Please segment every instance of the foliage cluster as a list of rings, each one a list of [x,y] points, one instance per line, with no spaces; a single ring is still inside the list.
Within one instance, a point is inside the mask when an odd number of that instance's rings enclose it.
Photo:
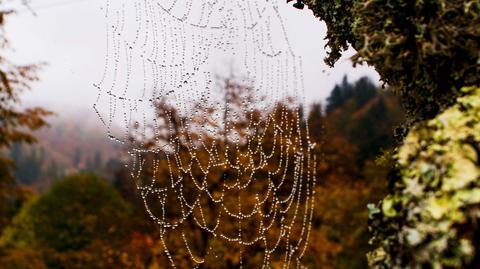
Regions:
[[[45,117],[51,113],[39,107],[23,109],[19,107],[19,97],[21,93],[29,89],[29,83],[38,79],[36,73],[39,67],[36,65],[17,65],[9,60],[5,55],[5,51],[9,48],[9,43],[5,36],[3,28],[6,16],[12,12],[6,11],[0,11],[0,50],[3,50],[0,54],[0,227],[8,224],[18,208],[21,201],[24,200],[25,190],[16,186],[12,171],[14,164],[10,158],[4,154],[15,143],[21,142],[26,143],[31,143],[37,141],[31,132],[40,128],[46,125]]]
[[[0,268],[42,268],[41,263],[50,268],[82,268],[95,266],[95,268],[110,268],[118,266],[122,267],[134,262],[127,252],[129,247],[137,246],[141,248],[132,252],[132,256],[141,253],[144,238],[135,234],[131,235],[132,223],[129,219],[132,215],[131,207],[112,186],[102,179],[90,174],[80,174],[69,177],[57,182],[45,193],[29,201],[15,217],[11,226],[7,227],[0,238],[0,247],[6,254],[0,261]],[[34,263],[23,258],[32,256]],[[131,245],[129,240],[133,240]]]
[[[202,102],[194,103],[194,110],[203,112],[194,117],[180,113],[178,108],[167,100],[161,100],[156,105],[157,121],[164,124],[146,127],[154,129],[152,138],[138,139],[138,135],[132,134],[132,142],[148,149],[154,149],[171,142],[175,151],[175,156],[163,152],[143,154],[144,162],[142,173],[135,178],[140,186],[153,186],[164,189],[165,206],[159,202],[158,193],[151,191],[141,192],[150,214],[156,218],[166,217],[166,223],[179,223],[177,228],[168,230],[164,237],[166,249],[172,255],[173,263],[182,268],[187,268],[193,264],[190,253],[198,257],[207,257],[206,264],[209,268],[236,267],[241,263],[248,268],[260,268],[264,260],[263,254],[268,247],[262,240],[257,240],[264,223],[271,223],[266,230],[266,240],[270,244],[280,238],[277,244],[279,250],[271,253],[273,267],[277,266],[275,262],[283,261],[279,253],[283,253],[286,243],[303,246],[300,236],[291,236],[288,241],[279,236],[281,232],[280,218],[275,214],[267,216],[276,199],[284,200],[289,198],[295,185],[295,180],[298,172],[304,179],[309,171],[298,169],[299,164],[294,161],[299,158],[306,159],[309,146],[306,142],[306,132],[295,129],[303,125],[303,119],[296,116],[299,108],[290,100],[285,100],[268,107],[267,113],[254,102],[254,89],[233,76],[225,78],[218,78],[219,94],[224,102],[213,107]],[[237,212],[239,200],[241,200],[242,210],[247,212],[261,210],[264,215],[254,214],[241,220],[241,226],[250,228],[241,231],[243,240],[255,242],[247,247],[240,247],[238,243],[219,238],[218,234],[230,236],[238,233],[238,220],[230,216],[227,212]],[[282,215],[287,223],[296,223],[289,227],[289,234],[298,235],[302,233],[302,223],[307,223],[308,214],[302,210],[295,212],[291,210]],[[180,189],[185,198],[179,199],[178,186],[172,187],[171,178],[182,179]],[[305,197],[298,195],[298,199],[292,199],[293,205],[305,205],[306,201]],[[185,205],[194,205],[187,220],[183,222]],[[217,227],[214,234],[198,227],[203,222],[206,227]],[[269,190],[269,184],[279,185],[275,198]],[[246,184],[244,189],[226,187],[234,184]],[[206,195],[204,190],[198,188],[199,183],[204,185],[210,195]],[[259,197],[265,197],[265,203],[257,205]],[[180,240],[184,236],[189,239],[188,247],[184,241]],[[304,180],[300,188],[310,188]],[[216,115],[220,115],[221,122],[214,120]],[[211,196],[218,200],[222,202],[214,202]],[[165,256],[164,264],[169,264]],[[272,119],[265,120],[268,114]],[[278,129],[290,131],[277,132]],[[214,134],[208,130],[215,130]]]

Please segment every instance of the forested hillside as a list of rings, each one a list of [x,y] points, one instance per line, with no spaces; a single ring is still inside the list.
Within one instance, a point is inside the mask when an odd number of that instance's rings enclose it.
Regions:
[[[19,143],[14,144],[9,154],[15,164],[15,176],[20,183],[27,185],[37,190],[46,190],[54,180],[58,179],[71,174],[81,172],[93,172],[110,179],[112,171],[118,169],[124,153],[120,147],[109,140],[104,133],[100,124],[92,114],[87,111],[77,112],[62,111],[61,116],[60,114],[52,116],[48,119],[49,126],[34,133],[38,139],[38,143],[31,145],[27,145]]]
[[[40,133],[37,148],[46,148],[42,160],[66,159],[64,166],[72,169],[65,172],[66,179],[52,180],[51,176],[39,171],[39,183],[33,180],[31,186],[44,185],[46,193],[32,196],[15,217],[12,224],[5,229],[0,239],[0,248],[4,255],[0,262],[4,268],[16,268],[24,265],[25,259],[36,268],[107,268],[118,267],[141,268],[154,268],[168,262],[161,253],[163,248],[158,240],[158,231],[146,212],[139,191],[131,177],[130,171],[122,166],[111,169],[90,170],[81,164],[88,164],[88,160],[98,155],[94,149],[103,149],[102,156],[114,158],[120,150],[103,141],[94,130],[74,128],[77,124],[53,123],[50,130],[45,129]],[[316,191],[315,213],[313,217],[312,240],[304,263],[311,268],[367,268],[365,253],[371,249],[368,244],[369,234],[367,227],[367,205],[381,198],[386,189],[387,164],[376,161],[377,157],[394,146],[393,129],[405,120],[399,102],[388,90],[377,87],[367,77],[350,83],[346,76],[341,84],[337,84],[323,107],[319,102],[308,107],[307,114],[312,140],[318,144],[319,163],[316,169],[318,184]],[[224,255],[221,261],[209,261],[213,269],[227,261],[235,263],[238,254],[232,249],[223,251]],[[248,263],[252,266],[261,265],[260,260],[253,259]],[[101,176],[102,178],[89,174],[75,175],[83,171],[89,171]],[[76,158],[75,149],[82,149],[82,158]],[[59,140],[65,147],[54,147]],[[182,243],[171,237],[171,244]],[[79,123],[78,119],[72,118],[71,122]],[[50,234],[62,235],[57,239]],[[47,188],[54,181],[53,186]]]
[[[309,116],[310,129],[313,137],[320,145],[318,154],[322,157],[317,171],[320,186],[317,191],[315,215],[311,256],[308,256],[312,268],[368,268],[365,253],[369,251],[369,233],[366,225],[368,221],[367,204],[375,202],[384,195],[388,183],[385,179],[388,172],[389,163],[380,157],[395,146],[394,129],[402,124],[404,120],[404,115],[398,99],[388,90],[377,87],[367,78],[362,78],[350,84],[345,76],[342,83],[336,85],[328,99],[324,110],[319,103],[312,106]]]

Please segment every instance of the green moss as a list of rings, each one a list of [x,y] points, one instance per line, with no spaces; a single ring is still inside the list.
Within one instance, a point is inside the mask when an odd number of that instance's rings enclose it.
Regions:
[[[461,89],[466,95],[458,99],[457,104],[440,114],[436,118],[419,124],[410,131],[403,145],[398,149],[396,156],[398,173],[391,193],[376,207],[371,207],[373,243],[379,248],[368,254],[370,265],[375,268],[462,268],[477,262],[475,253],[478,243],[480,212],[480,87],[466,87]]]
[[[413,120],[432,118],[441,111],[454,104],[455,97],[463,94],[457,90],[466,85],[478,85],[480,81],[480,51],[479,47],[480,31],[480,0],[474,0],[323,0],[306,0],[305,2],[318,18],[327,24],[327,47],[331,50],[325,60],[331,67],[339,59],[343,51],[347,49],[349,44],[358,51],[354,58],[354,63],[366,63],[374,67],[380,75],[383,81],[393,87],[403,100],[403,104]]]
[[[378,248],[369,254],[370,265],[375,268],[463,268],[480,268],[480,250],[474,248],[480,245],[480,230],[478,226],[480,211],[480,91],[478,87],[464,87],[470,85],[480,85],[480,0],[304,0],[316,17],[327,24],[327,46],[330,50],[325,61],[332,67],[349,45],[357,50],[353,63],[366,63],[374,67],[383,81],[394,89],[395,93],[402,97],[402,103],[408,114],[409,122],[398,137],[404,139],[403,145],[395,154],[396,166],[392,168],[392,192],[376,207],[370,206],[371,228],[374,235],[372,242]],[[404,137],[405,129],[414,128]]]

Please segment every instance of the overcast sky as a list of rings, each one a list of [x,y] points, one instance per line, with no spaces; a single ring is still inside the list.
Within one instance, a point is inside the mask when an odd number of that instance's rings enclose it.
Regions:
[[[36,12],[36,16],[22,7],[17,14],[7,17],[6,32],[14,50],[10,58],[17,63],[27,63],[44,62],[48,64],[40,74],[41,81],[35,83],[32,92],[25,94],[24,98],[25,102],[45,105],[54,110],[66,108],[74,109],[81,108],[90,108],[95,100],[97,90],[91,85],[101,77],[104,65],[105,43],[105,20],[101,8],[104,4],[104,0],[31,0],[31,5]],[[325,25],[317,20],[308,9],[301,11],[289,7],[285,4],[281,10],[288,27],[287,31],[295,51],[303,57],[306,94],[307,103],[325,99],[335,84],[341,80],[345,73],[349,75],[349,80],[354,80],[362,76],[367,75],[375,81],[379,78],[373,68],[365,67],[352,68],[349,58],[354,52],[350,50],[337,64],[334,68],[328,68],[323,61],[325,54]],[[286,0],[276,0],[282,2]]]

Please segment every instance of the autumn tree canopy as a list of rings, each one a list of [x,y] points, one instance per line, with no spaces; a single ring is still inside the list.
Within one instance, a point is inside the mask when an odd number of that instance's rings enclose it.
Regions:
[[[45,117],[51,113],[39,107],[25,109],[20,107],[20,94],[30,89],[30,83],[38,79],[36,73],[39,67],[38,65],[17,65],[5,56],[6,52],[10,47],[3,28],[6,18],[13,12],[9,11],[0,11],[0,118],[0,153],[10,149],[16,143],[32,143],[36,141],[31,132],[40,128],[46,125]],[[21,189],[16,186],[12,173],[12,169],[15,165],[10,158],[3,154],[0,154],[0,227],[4,227],[9,221],[18,205],[17,203],[22,195]]]
[[[184,268],[196,263],[203,268],[235,267],[241,265],[252,268],[260,267],[264,264],[278,267],[284,264],[299,264],[306,251],[311,223],[315,183],[314,156],[310,154],[314,144],[309,142],[305,121],[298,113],[299,107],[292,99],[265,108],[257,105],[262,99],[254,99],[254,89],[241,83],[239,79],[229,78],[219,78],[219,95],[222,101],[215,108],[203,102],[195,103],[193,107],[201,116],[190,118],[190,114],[183,114],[167,100],[160,100],[155,107],[157,125],[148,126],[154,136],[144,139],[133,130],[131,142],[150,151],[138,158],[137,166],[144,165],[134,174],[147,210],[153,221],[158,225],[165,252],[165,263],[171,263]],[[143,132],[139,124],[138,131]]]

